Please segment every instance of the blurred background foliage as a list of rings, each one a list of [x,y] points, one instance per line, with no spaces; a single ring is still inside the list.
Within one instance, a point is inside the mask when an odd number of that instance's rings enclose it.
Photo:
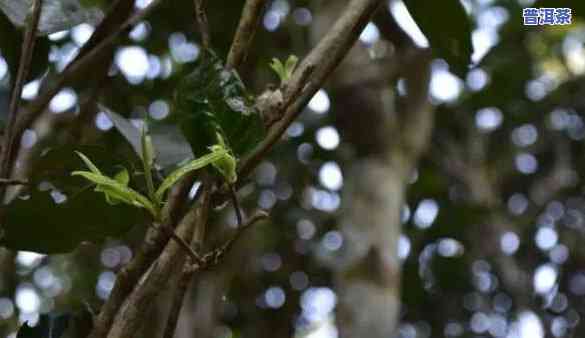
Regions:
[[[384,18],[391,16],[419,47],[434,46],[430,94],[436,118],[430,145],[407,184],[407,197],[401,215],[402,228],[396,247],[402,269],[400,322],[395,335],[401,338],[446,337],[504,337],[508,338],[585,337],[585,253],[582,244],[585,232],[585,202],[583,191],[585,121],[585,21],[582,1],[464,0],[462,8],[449,1],[407,1],[408,8],[422,7],[414,16],[426,38],[412,22],[403,2],[391,0],[364,30],[356,47],[376,61],[380,53],[391,58],[396,43],[388,36]],[[335,75],[315,96],[268,159],[261,163],[239,194],[245,210],[270,209],[271,219],[248,232],[221,266],[196,278],[185,304],[176,337],[338,337],[334,319],[337,297],[332,274],[337,253],[347,244],[338,224],[344,203],[342,191],[350,173],[346,169],[376,147],[367,123],[361,124],[368,107],[358,104],[347,104],[347,93],[365,89],[359,82],[341,84]],[[116,271],[129,260],[145,229],[137,225],[124,238],[79,246],[72,253],[48,256],[26,251],[3,251],[0,270],[0,335],[12,338],[20,322],[37,322],[41,313],[97,311],[113,285]],[[117,46],[109,76],[101,85],[99,103],[139,124],[146,118],[162,122],[175,113],[174,97],[179,81],[192,71],[202,53],[191,1],[166,1],[152,16],[135,27]],[[252,49],[240,74],[251,93],[258,94],[279,81],[268,65],[273,57],[285,60],[291,54],[303,57],[315,43],[315,19],[326,14],[328,1],[270,0]],[[104,109],[85,115],[81,103],[88,93],[78,88],[61,91],[50,104],[51,114],[24,135],[22,160],[27,161],[26,150],[75,143],[98,144],[124,161],[136,161],[131,148],[117,131]],[[33,73],[22,94],[26,101],[35,97],[46,67],[59,72],[88,39],[95,27],[88,23],[42,37],[36,52]],[[207,1],[213,49],[225,59],[244,1]],[[0,114],[5,114],[10,83],[18,57],[20,32],[0,13]],[[573,7],[573,24],[565,26],[523,27],[523,7]],[[221,242],[236,222],[229,206],[214,213],[209,247]],[[26,220],[31,237],[60,236],[32,209]],[[67,193],[40,168],[39,181],[57,204]],[[400,78],[381,79],[391,90],[386,94],[399,100],[406,90]],[[79,214],[70,214],[71,228],[87,217],[99,220],[104,216],[78,207]],[[152,319],[136,337],[154,337],[161,324]],[[90,122],[76,124],[76,116],[91,116]],[[170,152],[181,150],[179,141],[167,145]],[[472,65],[467,67],[465,54],[471,54]],[[382,135],[391,143],[394,135]],[[47,127],[57,131],[48,136]]]

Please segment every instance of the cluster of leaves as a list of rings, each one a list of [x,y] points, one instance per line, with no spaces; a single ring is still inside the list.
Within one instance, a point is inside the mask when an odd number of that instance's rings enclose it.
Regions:
[[[223,143],[211,146],[210,153],[191,161],[177,169],[164,179],[159,187],[155,192],[153,179],[151,174],[154,161],[154,149],[148,136],[143,132],[143,158],[144,168],[149,197],[143,195],[129,187],[129,176],[128,171],[124,169],[111,178],[105,175],[82,153],[77,152],[90,171],[74,171],[72,175],[81,176],[96,184],[95,191],[104,193],[106,201],[113,206],[122,203],[140,208],[146,209],[156,221],[160,221],[164,195],[166,191],[185,175],[208,165],[212,165],[218,170],[228,183],[233,184],[237,180],[236,169],[236,160],[230,153]]]
[[[221,60],[213,52],[207,52],[203,57],[203,62],[189,75],[182,80],[175,95],[175,107],[174,117],[192,148],[194,155],[200,156],[207,152],[208,147],[221,142],[217,135],[221,136],[237,158],[249,151],[263,138],[265,133],[261,117],[253,105],[253,98],[247,92],[242,81],[234,70],[224,68]]]
[[[225,69],[217,56],[210,52],[177,89],[174,115],[163,123],[153,123],[152,127],[154,131],[162,127],[163,132],[147,134],[139,131],[129,120],[106,109],[116,128],[133,148],[139,161],[131,159],[120,169],[121,161],[113,156],[111,151],[98,147],[67,147],[52,149],[43,155],[34,171],[31,191],[14,199],[9,206],[0,244],[15,250],[25,250],[46,253],[69,252],[82,241],[99,242],[109,237],[119,237],[136,224],[144,224],[150,218],[159,221],[165,193],[175,183],[186,174],[209,165],[231,185],[237,180],[236,172],[237,158],[248,151],[260,141],[264,134],[262,120],[253,107],[252,100],[235,71]],[[177,125],[181,130],[183,135],[179,140],[179,149],[170,148],[167,138],[175,136],[167,130]],[[174,168],[155,189],[154,172]],[[131,176],[144,176],[143,188],[137,181],[137,187],[131,187]],[[141,162],[142,171],[131,170],[136,162]],[[95,189],[88,189],[87,180],[96,185]],[[79,170],[84,164],[90,170],[86,171]],[[35,188],[42,187],[44,192]]]
[[[422,31],[428,39],[435,55],[446,60],[451,67],[451,71],[457,75],[463,77],[467,72],[473,50],[471,36],[472,24],[469,16],[459,0],[435,1],[413,0],[407,0],[405,3],[410,13]]]
[[[69,174],[85,165],[74,152],[78,150],[88,155],[102,168],[107,168],[107,173],[118,172],[120,163],[127,167],[133,167],[133,161],[126,161],[101,147],[93,146],[66,146],[49,150],[39,158],[34,172],[30,180],[34,185],[27,194],[21,194],[8,205],[3,226],[4,235],[1,240],[0,244],[14,250],[23,250],[47,253],[57,253],[68,252],[76,248],[79,243],[86,241],[100,242],[109,237],[119,237],[136,225],[146,222],[146,216],[141,210],[123,205],[111,205],[97,192],[88,189],[86,180]]]

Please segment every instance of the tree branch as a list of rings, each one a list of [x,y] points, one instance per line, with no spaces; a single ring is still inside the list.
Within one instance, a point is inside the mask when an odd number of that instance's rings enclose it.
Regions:
[[[185,251],[192,261],[199,263],[203,263],[202,259],[196,251],[194,251],[192,247],[173,230],[175,229],[159,224],[153,224],[153,227],[159,231],[163,231]]]
[[[133,26],[141,21],[153,11],[157,7],[161,4],[163,0],[153,0],[148,6],[128,18],[124,23],[114,30],[98,43],[96,43],[95,47],[84,54],[79,54],[77,58],[51,83],[47,84],[43,93],[28,105],[21,113],[19,117],[14,124],[14,133],[11,139],[13,140],[10,146],[10,150],[11,158],[7,158],[11,162],[15,156],[14,151],[15,142],[21,138],[23,133],[38,117],[44,110],[55,95],[68,83],[76,79],[78,79],[98,61],[103,52],[113,45],[117,38]]]
[[[242,15],[229,52],[226,64],[228,68],[238,69],[244,61],[252,44],[262,11],[262,10],[267,0],[247,0],[242,11]]]
[[[263,111],[262,116],[269,116],[282,115],[281,119],[275,123],[269,131],[267,136],[247,157],[242,160],[238,175],[240,177],[246,177],[260,162],[278,141],[290,125],[298,116],[312,97],[321,87],[326,79],[342,60],[353,45],[377,8],[384,1],[376,0],[352,0],[331,29],[319,43],[302,62],[286,85],[286,90],[284,94],[284,104],[279,115]]]
[[[193,269],[196,270],[200,268],[209,268],[214,266],[218,264],[225,255],[230,251],[233,246],[241,237],[246,230],[250,228],[255,224],[260,221],[268,218],[269,216],[265,211],[259,211],[253,216],[243,224],[239,226],[234,236],[218,248],[217,248],[206,254],[203,258],[205,262],[205,266],[194,266]]]
[[[259,221],[267,218],[268,214],[264,212],[258,212],[244,224],[240,224],[238,230],[234,236],[218,249],[214,250],[209,254],[204,257],[208,257],[204,265],[199,265],[197,261],[186,262],[184,266],[174,295],[171,309],[163,338],[173,338],[184,299],[187,289],[196,272],[200,270],[217,264],[222,257],[230,250],[233,245],[241,236],[243,232]],[[193,247],[200,247],[204,239],[205,227],[200,227],[201,230],[196,229],[191,245]]]
[[[187,289],[196,271],[192,267],[196,264],[204,264],[199,260],[195,260],[191,257],[191,261],[187,260],[184,265],[179,279],[173,299],[170,312],[168,317],[163,338],[173,338],[184,299]],[[191,247],[199,251],[202,250],[204,240],[206,232],[206,222],[201,221],[198,227],[194,231],[191,241]]]
[[[210,30],[209,28],[207,16],[203,4],[203,0],[194,0],[196,19],[197,23],[201,36],[203,48],[206,50],[210,48],[211,46]]]
[[[164,288],[170,277],[178,273],[177,269],[181,269],[187,257],[184,250],[175,241],[169,241],[156,262],[152,266],[151,270],[147,274],[136,287],[117,316],[113,323],[112,328],[107,338],[123,338],[132,337],[135,332],[139,329],[149,311],[148,310],[153,303],[153,298]],[[205,183],[202,194],[201,199],[197,205],[193,207],[181,221],[177,229],[177,233],[182,239],[191,238],[196,230],[204,226],[207,221],[207,214],[209,210],[210,200],[210,186]]]
[[[15,81],[10,100],[7,123],[6,132],[0,155],[0,177],[10,177],[14,154],[18,150],[16,144],[19,139],[16,127],[17,117],[21,101],[21,94],[30,70],[36,40],[36,36],[40,19],[42,4],[42,0],[35,0],[32,5],[31,14],[28,21],[21,50],[21,55]],[[3,204],[5,189],[5,183],[0,186],[0,204]]]
[[[167,243],[169,239],[167,234],[156,229],[149,229],[143,242],[133,259],[117,274],[116,282],[113,289],[95,321],[93,331],[88,338],[102,338],[107,335],[117,313],[124,302],[142,276],[156,259]],[[166,208],[163,212],[166,221],[165,226],[173,227],[178,221],[181,216],[184,203],[187,199],[195,177],[191,176],[182,180],[170,192]],[[203,189],[200,189],[195,199],[196,201],[201,197]]]
[[[179,317],[181,312],[184,299],[185,295],[193,277],[195,271],[191,267],[190,263],[185,263],[174,294],[170,311],[163,336],[163,338],[174,338]]]

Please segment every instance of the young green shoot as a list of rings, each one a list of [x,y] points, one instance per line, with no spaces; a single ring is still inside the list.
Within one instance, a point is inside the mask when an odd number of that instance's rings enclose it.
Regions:
[[[290,55],[284,64],[280,59],[273,58],[270,66],[272,69],[278,76],[281,82],[281,85],[287,82],[291,77],[293,73],[296,68],[298,62],[298,58],[294,55]]]
[[[160,222],[161,212],[164,202],[165,193],[178,181],[189,173],[211,165],[221,174],[228,184],[232,185],[237,181],[236,166],[236,160],[219,134],[218,137],[218,144],[209,147],[209,153],[191,161],[172,172],[162,182],[156,190],[155,188],[152,173],[154,162],[154,150],[149,136],[143,129],[142,138],[142,153],[143,165],[148,193],[147,197],[129,187],[130,176],[125,168],[112,178],[103,174],[89,158],[80,152],[76,152],[90,171],[74,171],[71,175],[83,177],[96,185],[95,191],[104,193],[106,201],[111,204],[125,203],[132,206],[146,209],[156,222]]]

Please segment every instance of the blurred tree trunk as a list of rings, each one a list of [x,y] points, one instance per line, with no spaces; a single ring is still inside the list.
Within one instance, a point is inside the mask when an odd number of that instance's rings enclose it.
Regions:
[[[418,49],[395,23],[384,6],[378,13],[380,24],[387,26],[379,30],[390,33],[372,46],[356,45],[334,76],[334,108],[335,118],[344,140],[349,142],[353,152],[352,164],[345,172],[344,204],[338,226],[344,235],[344,246],[334,268],[336,290],[339,302],[337,319],[340,336],[348,338],[358,337],[389,338],[394,333],[400,310],[400,263],[397,253],[397,245],[401,230],[400,216],[404,203],[406,189],[416,167],[420,155],[427,146],[433,123],[433,117],[428,98],[428,88],[430,76],[430,56],[427,50]],[[343,5],[343,1],[319,2],[327,6],[327,10],[321,10],[314,25],[316,38],[330,25],[336,12],[332,7]],[[406,95],[400,98],[393,89],[399,78],[404,80]]]
[[[221,329],[225,322],[225,307],[230,301],[229,295],[232,288],[238,288],[238,294],[242,295],[243,301],[255,308],[256,289],[258,281],[256,272],[251,268],[263,248],[256,246],[260,241],[258,232],[250,231],[243,235],[242,240],[238,241],[219,266],[198,275],[193,281],[186,294],[174,338],[214,338],[222,335]],[[263,317],[259,317],[241,324],[241,328],[235,325],[237,334],[245,337],[261,337],[265,336],[278,337],[285,337],[291,335],[280,335],[271,330],[267,330]],[[226,229],[225,222],[215,222],[206,237],[209,242],[218,244],[208,245],[208,250],[226,241],[234,230]],[[237,312],[246,310],[240,309],[232,303]],[[238,281],[234,281],[237,277]]]
[[[193,337],[204,338],[213,338],[216,326],[218,325],[217,304],[220,300],[222,291],[225,284],[221,274],[211,272],[199,276],[194,282],[192,286],[186,294],[181,315],[179,319],[175,337],[180,338],[189,338]]]

